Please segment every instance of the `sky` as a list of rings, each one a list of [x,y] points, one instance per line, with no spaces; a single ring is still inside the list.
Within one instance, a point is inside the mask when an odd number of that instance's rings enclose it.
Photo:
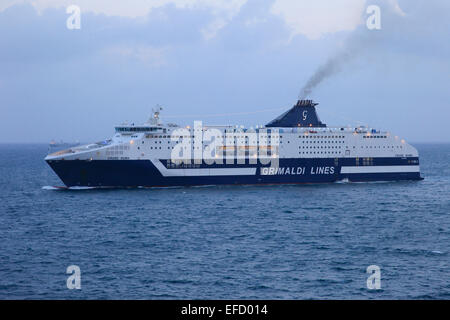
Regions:
[[[446,129],[450,116],[450,2],[444,0],[187,0],[0,0],[0,143],[47,143],[51,140],[92,142],[112,137],[115,126],[126,121],[137,123],[145,122],[156,105],[163,105],[162,121],[187,125],[199,120],[211,125],[232,124],[250,126],[266,124],[295,103],[303,86],[320,70],[332,63],[332,71],[313,90],[309,97],[319,103],[318,110],[321,120],[331,126],[363,125],[389,131],[411,142],[450,142]],[[380,7],[381,30],[368,30],[366,22],[370,15],[365,11],[370,4]],[[80,29],[67,29],[67,21],[71,15],[65,11],[72,4],[80,7]]]

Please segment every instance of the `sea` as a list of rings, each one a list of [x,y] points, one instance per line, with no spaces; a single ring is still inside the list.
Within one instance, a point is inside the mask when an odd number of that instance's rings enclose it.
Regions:
[[[362,183],[346,183],[276,186],[222,186],[132,189],[91,189],[65,190],[54,187],[64,185],[44,161],[48,144],[1,144],[0,152],[0,299],[450,299],[450,144],[417,144],[420,154],[422,181]]]

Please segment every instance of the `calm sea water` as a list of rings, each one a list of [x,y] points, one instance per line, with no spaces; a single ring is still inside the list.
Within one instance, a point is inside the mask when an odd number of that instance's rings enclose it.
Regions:
[[[193,188],[114,190],[53,190],[45,186],[63,185],[43,160],[47,150],[47,145],[0,145],[0,299],[184,299],[302,299],[329,298],[348,299],[450,299],[450,145],[429,145],[417,145],[421,154],[421,169],[426,180],[419,182],[371,183],[349,183],[318,185],[246,187],[238,186]],[[370,264],[381,267],[381,290],[368,290],[366,269]],[[81,268],[81,290],[68,290],[66,269],[71,264]]]

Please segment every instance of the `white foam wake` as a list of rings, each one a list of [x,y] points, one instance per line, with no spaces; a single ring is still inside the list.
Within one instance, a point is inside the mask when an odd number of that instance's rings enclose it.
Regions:
[[[48,186],[43,186],[42,189],[45,190],[59,190],[68,189],[65,187],[49,186]]]

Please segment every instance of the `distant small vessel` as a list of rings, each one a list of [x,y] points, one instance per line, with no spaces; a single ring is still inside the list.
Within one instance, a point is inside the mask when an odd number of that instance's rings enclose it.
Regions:
[[[55,152],[59,150],[64,150],[62,149],[69,148],[78,146],[81,144],[78,142],[72,142],[74,143],[65,142],[62,140],[61,140],[58,142],[54,140],[51,140],[49,144],[49,149],[48,147],[49,152]]]
[[[362,181],[421,180],[418,151],[404,140],[387,132],[364,127],[329,127],[320,121],[316,111],[316,104],[311,100],[299,100],[293,107],[264,126],[247,129],[241,126],[202,126],[201,122],[194,122],[194,126],[181,127],[174,124],[162,124],[159,118],[161,109],[156,110],[148,121],[141,125],[128,124],[116,126],[114,136],[110,139],[49,154],[45,160],[67,186],[100,187],[137,187],[210,185],[225,184],[291,184],[347,181],[351,182]]]

